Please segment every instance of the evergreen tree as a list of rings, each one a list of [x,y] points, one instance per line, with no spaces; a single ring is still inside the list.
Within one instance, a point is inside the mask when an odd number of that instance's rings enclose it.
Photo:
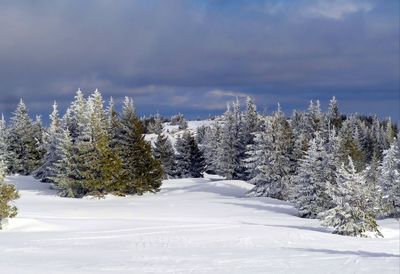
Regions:
[[[259,131],[260,121],[259,116],[258,118],[257,108],[255,102],[250,97],[246,97],[246,110],[244,114],[244,118],[243,119],[244,123],[243,128],[244,126],[244,131],[243,135],[245,145],[249,145],[254,143],[253,141],[255,132]]]
[[[381,174],[379,180],[379,182],[383,192],[383,200],[385,207],[387,215],[396,217],[400,217],[400,157],[399,142],[397,141],[392,144],[389,149],[384,151],[383,156],[383,160],[381,166]]]
[[[393,126],[390,116],[386,124],[386,130],[385,134],[386,138],[386,142],[388,147],[394,143],[396,138],[396,133],[393,127]]]
[[[182,136],[182,137],[177,139],[176,146],[177,155],[176,156],[179,175],[182,177],[190,177],[197,178],[202,177],[205,169],[205,163],[202,152],[199,149],[196,141],[194,137],[192,137],[190,133],[186,131]]]
[[[164,172],[165,178],[172,178],[177,175],[176,174],[176,167],[175,154],[174,149],[171,142],[168,137],[161,134],[159,135],[158,135],[157,139],[154,145],[153,154],[155,159],[161,162]]]
[[[106,115],[103,106],[104,103],[100,92],[97,90],[89,97],[88,104],[89,113],[90,139],[92,143],[92,147],[86,155],[86,167],[84,173],[83,172],[85,178],[83,182],[84,186],[89,193],[100,195],[110,192],[119,191],[123,183],[123,176],[122,161],[117,153],[112,150],[110,146],[110,139]]]
[[[64,128],[61,132],[62,137],[62,141],[59,146],[60,158],[56,165],[55,174],[53,180],[60,189],[60,195],[62,196],[79,198],[85,195],[89,192],[88,185],[88,175],[92,166],[93,155],[95,150],[93,140],[92,132],[90,124],[90,108],[81,90],[78,90],[74,100],[64,116],[62,122]]]
[[[250,195],[261,196],[266,196],[284,200],[289,198],[292,185],[291,178],[295,172],[296,166],[293,157],[293,137],[290,125],[285,118],[278,103],[278,109],[274,114],[270,123],[268,123],[265,135],[259,138],[261,149],[266,151],[261,155],[263,156],[259,169],[258,167],[259,173],[253,181],[256,183],[255,187],[250,191]]]
[[[3,115],[1,116],[0,125],[0,159],[6,167],[6,171],[5,169],[4,172],[7,173],[8,160],[13,157],[9,153],[8,149],[7,140],[8,135],[7,137],[8,132],[7,131],[7,127],[6,122]]]
[[[267,142],[265,142],[265,137],[266,133],[265,132],[267,128],[267,119],[263,119],[259,121],[258,130],[252,133],[253,137],[252,138],[252,142],[246,146],[246,157],[244,161],[244,164],[246,168],[247,180],[254,184],[259,180],[262,173],[259,168],[264,165],[266,160],[265,153],[268,153],[267,149],[271,149]]]
[[[320,108],[320,103],[318,99],[315,103],[311,100],[310,103],[307,114],[306,115],[306,119],[309,132],[313,133],[312,134],[312,137],[315,137],[314,133],[316,132],[320,132],[322,131],[323,119],[323,115]]]
[[[267,191],[265,186],[268,186],[271,179],[270,177],[272,168],[271,165],[270,158],[273,146],[270,136],[268,133],[269,125],[267,121],[263,121],[263,130],[254,134],[254,144],[248,146],[246,164],[251,183],[256,185],[250,193],[256,196],[263,196]]]
[[[348,119],[344,122],[339,134],[339,148],[338,153],[339,161],[347,163],[347,160],[351,157],[355,166],[357,171],[362,171],[365,167],[365,156],[362,150],[359,140],[355,134],[355,129],[352,125],[352,119]]]
[[[228,179],[243,179],[245,176],[245,167],[243,163],[245,156],[245,148],[243,130],[242,115],[240,109],[240,105],[237,99],[237,101],[233,103],[231,109],[229,106],[223,117],[224,123],[221,134],[221,141],[218,150],[218,173]]]
[[[78,135],[82,139],[87,137],[88,131],[89,118],[88,114],[87,103],[82,91],[79,88],[76,94],[67,114],[68,114],[66,118],[67,124],[68,129],[74,142],[78,139]]]
[[[196,140],[199,146],[201,146],[203,149],[205,145],[206,133],[207,135],[207,130],[209,130],[209,127],[204,125],[200,125],[196,130]]]
[[[9,150],[15,158],[9,159],[8,165],[11,173],[18,173],[24,175],[28,175],[38,168],[41,162],[41,156],[42,152],[40,150],[41,140],[39,140],[41,132],[41,125],[37,122],[34,124],[28,114],[28,110],[25,105],[22,99],[19,104],[11,119],[11,123],[8,138],[8,146]]]
[[[207,129],[204,138],[204,147],[203,149],[206,166],[206,172],[211,174],[215,174],[218,172],[219,164],[218,158],[219,148],[221,141],[221,127],[218,122],[214,122],[212,126],[208,128]]]
[[[14,185],[4,183],[4,179],[6,172],[6,167],[3,161],[0,161],[0,229],[2,229],[2,227],[6,222],[6,218],[12,218],[16,216],[17,214],[17,210],[16,206],[12,205],[13,201],[19,198],[19,194]]]
[[[328,117],[331,128],[333,127],[337,129],[338,130],[340,130],[342,123],[342,118],[339,109],[338,102],[335,97],[336,96],[333,96],[329,103],[329,106],[327,116]]]
[[[182,116],[182,119],[179,120],[179,122],[178,126],[179,130],[186,130],[188,128],[188,124],[185,118]]]
[[[59,116],[58,110],[58,106],[55,101],[53,105],[53,110],[50,116],[51,123],[49,128],[45,135],[45,139],[44,146],[46,151],[44,157],[42,166],[37,170],[35,172],[35,178],[39,179],[45,182],[52,182],[51,178],[55,177],[55,165],[60,159],[60,150],[59,152],[62,137],[61,130],[61,122]]]
[[[85,179],[82,173],[81,162],[82,158],[78,154],[78,150],[77,146],[73,143],[71,135],[68,129],[64,129],[66,130],[62,130],[62,136],[59,150],[60,152],[59,159],[55,165],[55,175],[52,179],[60,190],[60,196],[66,197],[77,198],[83,197],[87,192],[83,185],[83,180]]]
[[[385,133],[381,124],[379,120],[375,115],[373,118],[370,135],[371,135],[372,145],[372,153],[374,153],[380,159],[382,159],[382,153],[386,146],[386,142]]]
[[[375,189],[371,189],[366,182],[365,177],[363,173],[357,173],[355,167],[351,158],[349,158],[347,167],[343,164],[341,168],[339,168],[335,187],[331,186],[330,194],[333,198],[335,205],[335,207],[320,214],[323,226],[330,226],[335,228],[333,233],[343,235],[367,237],[369,232],[377,236],[382,236],[378,228],[378,225],[375,219],[377,211],[377,198],[375,194]]]
[[[148,191],[153,192],[158,191],[161,185],[161,181],[163,174],[161,164],[160,162],[152,157],[151,148],[150,144],[145,141],[144,138],[142,125],[135,112],[132,99],[125,98],[119,131],[116,137],[116,148],[123,163],[123,168],[126,173],[125,179],[126,185],[124,192],[127,193],[132,193],[141,194]]]
[[[310,141],[309,149],[300,164],[298,174],[295,178],[294,192],[292,195],[292,199],[299,211],[300,217],[311,218],[316,218],[318,214],[333,207],[332,200],[328,193],[327,188],[328,184],[334,185],[336,178],[336,169],[333,157],[326,151],[324,141],[317,132],[315,139]]]
[[[256,106],[253,100],[249,97],[247,97],[246,102],[246,110],[244,114],[243,121],[243,141],[244,145],[245,153],[244,159],[242,159],[242,164],[245,168],[245,174],[243,179],[250,180],[255,176],[255,172],[254,168],[255,167],[251,168],[251,162],[254,162],[252,156],[248,154],[248,151],[252,149],[255,143],[254,139],[256,132],[259,132],[261,123],[260,119],[259,119]],[[250,159],[247,158],[250,157]]]
[[[160,114],[157,113],[154,117],[154,121],[150,124],[151,133],[158,134],[158,135],[162,134],[163,130],[163,123]]]

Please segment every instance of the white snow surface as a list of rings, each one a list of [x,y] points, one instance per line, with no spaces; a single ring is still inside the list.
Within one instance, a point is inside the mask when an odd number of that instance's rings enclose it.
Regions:
[[[386,238],[357,238],[334,235],[327,229],[321,227],[318,220],[301,219],[296,216],[296,211],[291,204],[268,198],[249,198],[244,195],[253,186],[241,181],[226,181],[215,178],[166,180],[159,193],[140,196],[74,199],[58,197],[48,184],[40,183],[31,177],[13,176],[6,180],[16,185],[22,197],[15,203],[19,209],[18,217],[10,220],[9,224],[0,234],[0,273],[8,274],[51,273],[191,273],[325,273],[399,273],[400,262],[399,222],[393,219],[378,221]]]

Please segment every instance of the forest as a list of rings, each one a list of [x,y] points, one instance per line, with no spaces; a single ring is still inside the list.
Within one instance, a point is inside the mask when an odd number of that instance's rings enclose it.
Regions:
[[[81,198],[85,196],[102,197],[107,194],[120,195],[141,195],[147,192],[158,193],[163,179],[180,178],[198,178],[206,174],[215,174],[229,180],[244,180],[254,185],[247,196],[272,198],[292,202],[297,209],[299,217],[320,219],[323,226],[334,227],[333,233],[352,236],[381,236],[376,218],[400,217],[400,156],[397,125],[388,118],[383,120],[375,116],[341,113],[335,96],[330,100],[327,112],[322,112],[319,101],[311,101],[307,111],[295,111],[287,117],[279,105],[272,114],[257,111],[256,103],[250,98],[230,102],[226,111],[222,115],[214,117],[211,124],[198,127],[195,131],[187,129],[187,122],[182,113],[167,119],[158,114],[151,117],[138,117],[132,98],[126,97],[119,113],[112,97],[106,105],[100,92],[96,90],[87,98],[79,89],[74,99],[64,114],[60,115],[57,103],[53,104],[49,126],[44,126],[39,116],[33,121],[22,98],[9,122],[3,116],[0,122],[0,182],[0,219],[17,216],[17,209],[11,202],[20,196],[14,186],[3,182],[5,176],[10,174],[31,175],[57,189],[61,197]],[[175,138],[164,128],[166,124],[177,125],[181,133]],[[158,137],[152,142],[145,138],[153,133]]]

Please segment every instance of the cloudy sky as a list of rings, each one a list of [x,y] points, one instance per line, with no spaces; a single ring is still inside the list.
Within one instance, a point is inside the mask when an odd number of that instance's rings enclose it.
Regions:
[[[88,93],[99,87],[105,97],[113,96],[117,101],[126,95],[134,97],[139,114],[160,113],[166,115],[179,112],[195,117],[222,112],[228,100],[249,95],[255,98],[260,109],[272,111],[279,101],[289,115],[293,108],[305,109],[310,99],[320,99],[323,107],[334,94],[338,98],[343,112],[377,113],[381,117],[391,116],[399,121],[399,0],[326,0],[277,0],[263,1],[207,0],[203,1],[147,0],[140,1],[126,0],[63,0],[24,1],[2,0],[0,4],[0,111],[8,116],[22,96],[33,113],[47,117],[54,99],[64,108],[79,88]]]

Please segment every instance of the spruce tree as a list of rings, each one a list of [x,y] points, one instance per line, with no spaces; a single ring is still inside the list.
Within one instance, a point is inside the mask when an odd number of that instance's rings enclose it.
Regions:
[[[106,115],[103,106],[104,103],[100,92],[97,89],[89,98],[88,102],[89,116],[90,138],[92,144],[92,148],[86,156],[86,165],[87,167],[83,173],[85,178],[83,183],[88,192],[93,194],[102,195],[109,192],[119,191],[123,184],[123,176],[122,161],[117,153],[110,148],[110,139]]]
[[[357,171],[362,171],[365,167],[365,156],[362,150],[359,140],[355,134],[355,129],[352,125],[352,120],[351,118],[344,121],[343,125],[339,133],[339,148],[338,153],[339,161],[347,163],[347,160],[351,157],[355,166]]]
[[[206,167],[206,172],[210,174],[217,174],[219,166],[218,155],[219,151],[219,147],[221,140],[221,127],[218,122],[214,122],[212,126],[208,128],[207,129],[205,134],[203,144],[204,142],[203,151],[203,155],[205,159]]]
[[[124,193],[140,194],[139,195],[149,191],[154,192],[158,191],[161,185],[161,181],[163,174],[161,163],[152,156],[150,144],[145,141],[144,138],[142,125],[135,112],[132,99],[126,97],[124,102],[119,131],[116,137],[116,148],[123,163],[123,168],[126,173]]]
[[[81,140],[87,138],[88,134],[89,115],[88,114],[87,103],[83,93],[79,88],[70,107],[66,114],[66,117],[63,119],[66,121],[68,129],[71,135],[73,142],[77,142],[79,136]]]
[[[3,115],[1,116],[0,125],[0,159],[6,167],[7,168],[3,171],[7,173],[8,173],[7,167],[9,165],[7,164],[9,159],[12,158],[8,150],[7,139],[7,127],[6,122]]]
[[[34,124],[29,116],[27,107],[26,106],[22,99],[21,99],[16,110],[13,114],[11,121],[8,137],[8,148],[14,157],[8,161],[9,168],[11,173],[18,173],[24,175],[29,175],[40,166],[41,160],[41,153],[40,149],[41,141],[37,138],[41,138],[41,126],[38,122]]]
[[[17,210],[16,206],[12,204],[13,201],[19,198],[19,194],[14,185],[4,183],[4,179],[6,172],[6,167],[3,161],[0,161],[0,229],[2,229],[2,227],[6,222],[6,218],[12,218],[16,216],[17,214]]]
[[[384,209],[385,213],[389,216],[398,217],[400,216],[400,157],[399,142],[395,141],[389,148],[383,152],[383,160],[380,168],[381,172],[379,179],[379,183],[382,189],[383,195]]]
[[[315,139],[310,141],[309,149],[302,160],[300,160],[300,165],[298,169],[298,174],[294,178],[295,183],[294,188],[294,192],[292,195],[292,200],[297,208],[298,208],[300,217],[311,218],[316,218],[318,214],[333,207],[332,200],[328,193],[327,188],[328,184],[334,185],[336,178],[336,169],[333,156],[326,151],[324,141],[317,132]]]
[[[283,200],[288,199],[291,191],[292,185],[291,179],[294,174],[296,166],[293,157],[293,135],[290,125],[285,118],[283,113],[278,103],[278,109],[273,115],[270,122],[267,123],[266,131],[258,137],[259,147],[263,152],[261,155],[260,163],[257,176],[252,180],[255,184],[255,186],[249,193],[250,195],[261,196],[266,196]]]
[[[35,178],[42,180],[44,182],[53,182],[51,178],[55,177],[55,165],[60,159],[60,150],[59,152],[62,137],[61,130],[61,122],[59,116],[58,110],[58,106],[55,101],[53,105],[53,110],[50,116],[51,123],[49,128],[45,134],[45,139],[44,143],[45,153],[42,166],[34,173]]]
[[[369,232],[376,236],[382,236],[379,230],[376,220],[377,208],[378,200],[376,196],[376,190],[370,188],[366,181],[365,176],[362,172],[357,172],[355,167],[351,158],[349,157],[348,163],[345,167],[344,163],[339,169],[335,186],[330,186],[330,193],[336,206],[320,214],[322,221],[322,225],[335,228],[333,233],[342,235],[367,237]]]
[[[164,172],[165,178],[172,178],[177,175],[176,174],[176,159],[174,149],[172,144],[168,137],[161,134],[157,136],[157,139],[154,145],[153,154],[155,159],[161,162]]]
[[[179,130],[186,130],[188,128],[188,124],[185,118],[182,114],[178,114],[178,126]]]
[[[62,135],[59,151],[61,151],[60,155],[60,159],[57,163],[55,171],[55,175],[53,180],[60,189],[60,195],[62,196],[79,198],[85,195],[89,192],[87,180],[92,163],[94,150],[93,139],[90,123],[90,109],[86,100],[81,90],[78,90],[74,100],[62,119],[63,129],[61,133]]]
[[[154,117],[154,121],[150,124],[151,133],[158,134],[158,135],[162,134],[163,130],[163,124],[161,116],[157,113]]]
[[[218,174],[228,179],[245,179],[245,168],[243,160],[245,159],[245,147],[243,131],[242,112],[241,114],[239,101],[237,101],[232,103],[232,107],[228,106],[228,110],[223,115],[224,122],[221,133],[221,141],[219,145],[217,157],[218,157]]]
[[[196,178],[203,177],[203,173],[205,169],[205,163],[202,152],[199,149],[196,141],[194,137],[187,131],[183,133],[182,137],[177,139],[176,146],[177,155],[176,156],[178,169],[181,177],[191,177]]]
[[[342,123],[342,119],[339,108],[338,102],[335,97],[336,96],[333,96],[329,103],[329,106],[327,115],[331,128],[335,128],[338,130],[340,130]]]
[[[314,103],[311,99],[307,114],[306,115],[306,120],[309,132],[311,133],[313,137],[315,137],[314,133],[316,132],[320,132],[322,131],[323,119],[323,115],[321,111],[319,99]]]
[[[395,142],[396,138],[396,133],[393,127],[393,124],[390,117],[389,118],[386,124],[386,130],[385,134],[386,142],[388,146],[392,145]]]
[[[272,163],[270,162],[270,158],[273,147],[272,146],[271,137],[267,132],[268,126],[269,126],[267,121],[264,121],[264,130],[259,132],[255,133],[254,140],[254,144],[248,146],[246,164],[246,168],[248,169],[248,173],[251,177],[249,182],[255,185],[253,189],[250,193],[256,196],[263,196],[267,191],[267,187],[271,179],[270,177],[272,168],[271,167]]]
[[[60,196],[66,197],[77,198],[83,197],[88,191],[84,188],[83,183],[85,178],[82,171],[82,159],[79,155],[79,151],[76,145],[73,143],[71,135],[68,129],[64,129],[66,130],[62,130],[62,136],[60,144],[59,143],[60,158],[55,165],[55,175],[52,179],[60,190]]]

